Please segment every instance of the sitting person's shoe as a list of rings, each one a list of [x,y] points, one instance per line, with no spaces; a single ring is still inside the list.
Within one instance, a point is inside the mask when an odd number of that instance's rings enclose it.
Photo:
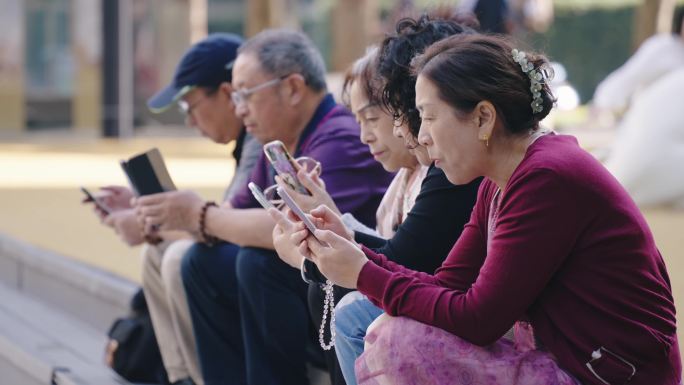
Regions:
[[[184,378],[186,379],[183,379],[176,381],[170,385],[195,385],[195,384],[192,379],[188,378]]]

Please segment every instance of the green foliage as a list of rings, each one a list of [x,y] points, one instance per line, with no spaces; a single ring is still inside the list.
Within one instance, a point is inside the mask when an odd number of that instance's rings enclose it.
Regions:
[[[621,8],[635,6],[641,3],[641,0],[603,0],[599,1],[595,0],[554,0],[554,5],[556,10],[579,10],[600,9]]]
[[[577,89],[583,103],[590,100],[598,83],[627,60],[632,53],[631,42],[635,7],[620,7],[618,8],[568,9],[557,9],[554,23],[548,32],[543,35],[536,35],[531,38],[530,44],[546,53],[554,61],[558,61],[564,65],[568,73],[568,79]]]

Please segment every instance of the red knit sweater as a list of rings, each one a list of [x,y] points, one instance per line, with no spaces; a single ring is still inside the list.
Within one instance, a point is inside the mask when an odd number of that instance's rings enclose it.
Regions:
[[[446,330],[477,345],[487,345],[499,339],[518,319],[529,319],[542,346],[553,353],[561,366],[586,384],[604,385],[585,367],[593,351],[603,347],[632,363],[637,370],[629,385],[678,384],[681,376],[681,365],[676,334],[675,310],[666,268],[646,221],[624,189],[592,156],[581,149],[573,136],[546,135],[532,144],[501,195],[495,229],[487,254],[487,225],[490,206],[497,187],[490,179],[483,182],[470,221],[443,264],[433,275],[414,272],[393,263],[367,249],[363,249],[372,262],[365,265],[358,279],[358,289],[389,314],[406,316]],[[633,370],[612,355],[604,353],[603,358],[592,363],[595,370],[612,384],[622,384]]]

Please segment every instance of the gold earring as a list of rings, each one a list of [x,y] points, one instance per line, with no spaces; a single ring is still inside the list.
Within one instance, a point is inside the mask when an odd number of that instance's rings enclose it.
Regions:
[[[485,145],[488,149],[489,143],[489,137],[486,133],[482,138],[481,140],[485,142]]]

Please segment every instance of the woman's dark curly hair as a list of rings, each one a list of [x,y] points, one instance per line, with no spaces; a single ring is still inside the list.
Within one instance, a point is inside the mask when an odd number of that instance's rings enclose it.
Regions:
[[[472,18],[441,13],[424,14],[418,18],[403,18],[397,22],[395,32],[384,39],[380,47],[380,52],[378,58],[378,74],[382,80],[383,84],[379,98],[383,105],[387,109],[397,118],[401,118],[403,123],[407,123],[410,131],[416,138],[420,128],[421,120],[415,105],[415,89],[416,77],[411,70],[411,63],[412,59],[434,43],[447,37],[462,33],[474,33]]]

